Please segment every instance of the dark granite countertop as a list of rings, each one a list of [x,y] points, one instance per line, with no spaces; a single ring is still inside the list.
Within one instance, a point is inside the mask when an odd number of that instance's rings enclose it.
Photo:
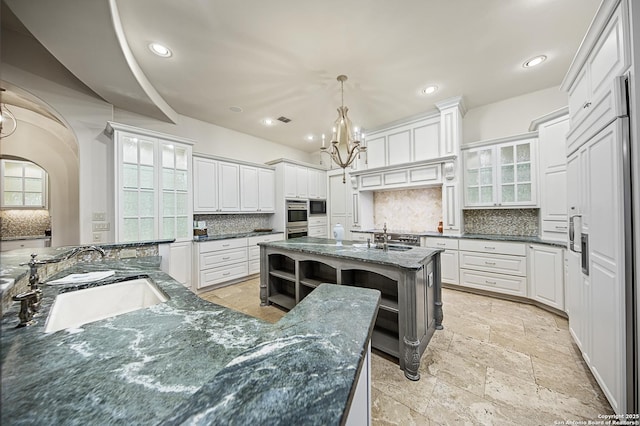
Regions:
[[[10,237],[4,236],[0,237],[0,241],[11,241],[30,240],[37,240],[42,239],[46,240],[51,239],[51,236],[45,235],[32,235],[28,236],[16,236]]]
[[[424,231],[420,232],[410,231],[394,231],[388,230],[387,233],[400,233],[413,235],[421,237],[436,237],[460,239],[479,239],[497,241],[506,241],[532,243],[553,246],[563,248],[567,248],[567,243],[558,241],[544,240],[537,236],[520,236],[506,235],[484,234],[475,234],[465,233],[460,236],[450,235],[444,235],[436,231]],[[364,233],[376,233],[383,231],[380,229],[372,229],[364,230],[352,229],[351,232]]]
[[[165,303],[84,325],[80,328],[45,334],[44,327],[49,310],[57,293],[74,287],[43,284],[42,308],[35,325],[16,330],[18,303],[13,304],[1,320],[0,351],[2,365],[1,420],[2,424],[157,424],[163,421],[171,423],[211,424],[211,413],[216,413],[215,424],[249,424],[252,415],[267,418],[274,424],[291,424],[294,419],[310,424],[338,424],[350,401],[352,389],[377,311],[380,294],[369,290],[331,285],[321,286],[277,324],[273,325],[201,299],[159,269],[160,257],[149,257],[79,263],[51,277],[55,279],[73,273],[115,269],[115,276],[91,285],[105,285],[124,277],[149,276],[170,299]],[[273,412],[276,403],[288,412]]]
[[[288,250],[339,258],[355,259],[361,261],[371,263],[394,266],[405,269],[417,270],[423,267],[425,263],[429,259],[435,254],[443,250],[438,249],[429,249],[422,247],[410,247],[405,251],[390,250],[386,251],[374,248],[373,243],[369,249],[366,243],[351,241],[343,241],[343,246],[337,246],[335,240],[329,239],[310,237],[297,238],[280,241],[264,243],[260,243],[260,245]]]
[[[223,234],[218,234],[203,236],[195,237],[192,239],[196,242],[212,241],[217,240],[230,239],[250,237],[283,233],[285,231],[267,231],[261,232],[252,231],[248,232],[239,233]]]

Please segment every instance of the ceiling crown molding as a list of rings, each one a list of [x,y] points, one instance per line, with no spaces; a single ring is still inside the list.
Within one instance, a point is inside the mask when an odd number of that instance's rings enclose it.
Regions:
[[[452,98],[446,99],[442,101],[435,104],[439,111],[453,107],[457,106],[463,118],[467,111],[467,109],[464,103],[463,96],[457,96]]]

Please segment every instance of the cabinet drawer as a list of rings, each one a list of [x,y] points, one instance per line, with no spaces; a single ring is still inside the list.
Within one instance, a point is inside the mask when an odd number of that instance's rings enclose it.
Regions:
[[[233,249],[200,254],[200,270],[204,270],[210,268],[220,267],[219,266],[232,264],[240,262],[245,262],[248,260],[247,255],[247,250],[246,246],[241,248]]]
[[[325,226],[316,226],[312,227],[308,227],[308,236],[311,237],[317,237],[326,238],[327,236],[327,231]]]
[[[260,259],[253,259],[255,260],[250,260],[248,264],[248,274],[252,275],[260,272]]]
[[[205,270],[200,272],[198,288],[201,288],[220,283],[234,279],[242,278],[248,275],[248,262],[243,262],[243,263]]]
[[[210,241],[203,242],[199,243],[199,252],[204,253],[214,251],[231,249],[243,247],[247,247],[247,238],[239,238],[235,239],[230,239]]]
[[[522,256],[526,256],[526,249],[525,244],[516,242],[491,241],[487,240],[475,240],[463,239],[459,241],[459,250],[472,251],[487,253],[492,253],[513,255]]]
[[[494,291],[507,294],[522,296],[526,296],[526,277],[508,276],[461,269],[460,274],[461,284],[470,287]]]
[[[317,217],[309,216],[308,219],[308,225],[309,227],[316,226],[326,226],[328,222],[327,221],[327,217],[325,216]]]
[[[459,239],[449,238],[426,237],[426,241],[425,246],[428,248],[436,248],[454,250],[458,250],[459,246]]]
[[[250,246],[254,246],[262,242],[268,242],[279,241],[284,239],[284,234],[280,233],[276,234],[273,234],[257,236],[250,237],[246,240],[248,240],[247,245]]]
[[[248,249],[248,255],[249,261],[254,260],[259,260],[260,254],[260,247],[258,246],[250,246]]]
[[[351,240],[356,241],[367,241],[367,239],[368,239],[373,242],[374,240],[373,235],[369,233],[357,232],[352,232],[350,233],[351,237]]]
[[[526,257],[503,255],[488,255],[472,252],[460,251],[460,267],[469,269],[513,275],[526,276]]]

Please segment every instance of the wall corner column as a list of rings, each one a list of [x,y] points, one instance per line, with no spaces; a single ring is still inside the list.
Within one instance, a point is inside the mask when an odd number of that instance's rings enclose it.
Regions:
[[[440,156],[453,156],[454,158],[444,164],[443,177],[442,197],[443,219],[443,234],[459,236],[463,233],[462,216],[462,176],[461,153],[460,149],[462,140],[462,119],[466,111],[462,96],[458,96],[443,101],[436,104],[441,116],[440,125]]]

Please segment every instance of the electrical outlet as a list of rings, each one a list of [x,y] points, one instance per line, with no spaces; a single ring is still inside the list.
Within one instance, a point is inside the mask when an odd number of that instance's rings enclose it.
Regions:
[[[92,226],[94,232],[99,231],[108,231],[109,229],[109,223],[107,222],[105,223],[93,223]]]
[[[97,232],[95,233],[93,233],[93,242],[101,242],[101,234]]]
[[[120,251],[120,256],[118,256],[122,259],[129,258],[133,258],[137,257],[136,249],[123,249],[121,250]]]
[[[94,212],[92,215],[92,220],[95,221],[105,221],[106,219],[106,214],[103,212]]]

